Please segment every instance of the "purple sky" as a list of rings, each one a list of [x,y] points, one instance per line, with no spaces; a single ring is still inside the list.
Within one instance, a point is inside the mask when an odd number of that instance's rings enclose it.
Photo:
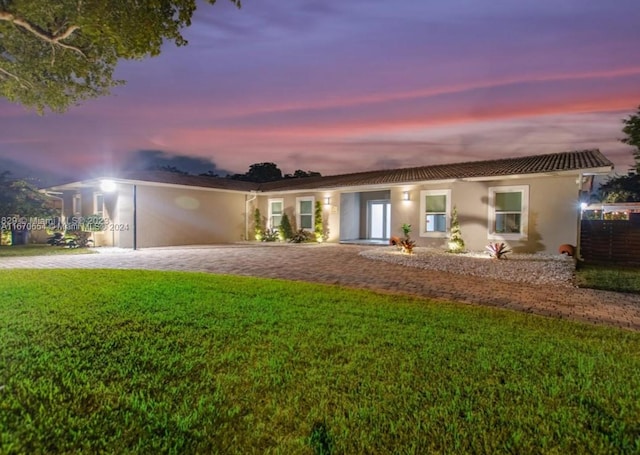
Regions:
[[[56,173],[84,176],[150,156],[169,158],[173,155],[198,157],[203,170],[245,172],[251,163],[272,161],[286,173],[298,169],[318,171],[326,175],[364,170],[527,155],[599,147],[623,174],[632,162],[630,148],[620,144],[622,119],[635,112],[640,102],[640,65],[638,58],[640,3],[636,0],[457,0],[351,1],[301,0],[245,0],[241,11],[222,0],[214,6],[202,5],[195,14],[193,26],[185,33],[191,44],[184,48],[168,46],[160,57],[121,64],[116,75],[129,81],[109,97],[91,101],[64,114],[47,114],[41,117],[0,99],[0,169],[7,160]]]

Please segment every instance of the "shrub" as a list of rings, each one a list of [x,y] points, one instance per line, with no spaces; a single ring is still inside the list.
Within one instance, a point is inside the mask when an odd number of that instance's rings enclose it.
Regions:
[[[293,231],[288,215],[285,213],[283,213],[280,224],[278,228],[281,240],[288,241],[293,237]]]
[[[451,233],[450,238],[448,244],[448,252],[454,253],[458,253],[463,252],[465,248],[465,244],[462,236],[457,214],[457,209],[455,205],[453,208],[451,222]]]
[[[506,259],[506,254],[511,252],[505,243],[490,243],[486,248],[494,259]]]
[[[278,230],[276,229],[266,229],[263,234],[262,237],[262,241],[265,242],[274,242],[279,240],[280,239],[280,235]]]
[[[313,234],[303,229],[299,229],[299,230],[295,232],[292,236],[290,240],[290,242],[295,243],[303,243],[308,242],[313,240]]]
[[[322,242],[324,239],[324,234],[322,214],[322,205],[320,201],[315,201],[314,222],[314,230],[315,240],[318,242]]]
[[[397,246],[404,253],[408,254],[412,254],[415,246],[415,241],[410,238],[410,234],[412,229],[410,224],[404,223],[401,227],[404,234],[404,238],[400,239],[396,237],[392,237],[391,243]]]
[[[261,241],[264,233],[264,229],[263,227],[261,214],[259,209],[257,207],[254,212],[254,236],[255,240]]]

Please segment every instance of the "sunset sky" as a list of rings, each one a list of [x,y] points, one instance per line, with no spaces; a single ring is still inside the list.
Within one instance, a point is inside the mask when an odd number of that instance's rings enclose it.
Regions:
[[[175,165],[191,172],[244,173],[253,162],[276,162],[285,173],[300,169],[330,174],[557,152],[598,147],[624,174],[632,161],[630,148],[620,143],[622,119],[635,112],[640,104],[640,2],[636,0],[445,0],[405,0],[397,2],[377,0],[244,0],[240,10],[221,0],[215,6],[200,5],[191,28],[185,32],[190,45],[180,48],[168,44],[160,57],[120,64],[116,76],[128,81],[109,97],[90,101],[63,114],[38,115],[0,99],[0,169],[30,166],[35,172],[82,178],[104,174],[113,169],[158,163]]]

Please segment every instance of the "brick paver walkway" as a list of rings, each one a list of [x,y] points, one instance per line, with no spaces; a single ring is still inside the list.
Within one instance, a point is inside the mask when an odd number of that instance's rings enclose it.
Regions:
[[[324,244],[294,245],[286,244],[240,244],[216,246],[156,248],[133,251],[129,250],[103,249],[100,254],[86,255],[0,258],[0,269],[15,268],[111,268],[200,271],[224,274],[244,275],[334,284],[390,292],[404,293],[427,297],[503,308],[549,316],[609,325],[640,331],[640,295],[552,286],[536,286],[413,268],[367,259],[357,254],[367,246]]]

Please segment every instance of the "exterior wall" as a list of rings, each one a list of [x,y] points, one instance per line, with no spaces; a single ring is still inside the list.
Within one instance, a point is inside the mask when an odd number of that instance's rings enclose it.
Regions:
[[[136,210],[137,248],[161,246],[226,243],[244,240],[245,224],[245,194],[216,191],[162,187],[141,186],[137,185]],[[120,209],[122,221],[133,217],[129,215],[129,201],[122,199]]]
[[[579,214],[577,176],[571,176],[512,179],[473,182],[463,181],[430,185],[425,184],[392,189],[392,232],[398,232],[404,222],[412,225],[412,236],[416,241],[417,246],[440,248],[447,248],[447,237],[433,237],[421,236],[419,229],[421,216],[420,209],[420,191],[451,189],[451,206],[456,206],[461,230],[467,249],[481,252],[489,242],[503,241],[489,239],[489,188],[503,186],[529,186],[529,203],[527,231],[527,238],[522,240],[504,240],[514,252],[523,253],[547,252],[556,254],[559,245],[566,243],[576,245]],[[402,191],[410,191],[410,201],[402,201]]]
[[[263,226],[268,227],[269,207],[269,200],[274,199],[283,199],[284,212],[288,217],[294,231],[298,230],[297,221],[297,212],[296,202],[299,197],[314,197],[314,211],[316,202],[322,203],[322,213],[324,230],[328,235],[327,242],[336,242],[339,240],[340,226],[340,196],[338,193],[326,192],[307,192],[297,193],[275,193],[267,195],[260,195],[257,199],[257,204],[254,204],[249,215],[251,220],[249,228],[249,234],[248,239],[253,240],[254,225],[253,216],[253,212],[256,207],[260,210]],[[325,201],[326,196],[330,198],[330,204],[326,206]]]
[[[344,240],[357,240],[360,234],[359,217],[353,216],[354,213],[359,213],[360,207],[360,193],[343,193],[340,197],[340,209],[339,214],[340,218],[339,229],[339,239]]]
[[[346,192],[341,191],[258,194],[190,188],[137,185],[136,212],[137,247],[226,243],[253,239],[254,227],[253,212],[256,207],[260,210],[264,227],[268,220],[270,199],[283,199],[284,212],[289,216],[293,230],[297,229],[296,206],[298,197],[311,197],[322,204],[323,223],[330,242],[361,239],[367,237],[367,202],[371,200],[391,200],[391,236],[401,236],[404,222],[412,225],[412,237],[419,246],[446,248],[448,236],[430,237],[421,234],[421,190],[451,190],[451,207],[456,206],[463,238],[469,250],[482,251],[490,241],[489,236],[489,188],[504,186],[527,186],[529,197],[527,239],[505,241],[514,252],[539,252],[556,253],[559,245],[566,243],[576,245],[579,219],[577,174],[558,177],[516,178],[491,181],[461,181],[399,186],[381,190]],[[134,185],[119,183],[115,193],[104,193],[105,215],[110,221],[106,231],[93,234],[97,246],[112,245],[131,249],[134,244]],[[93,199],[96,188],[84,188],[79,191],[82,196],[82,217],[94,214]],[[66,216],[73,216],[73,191],[65,191],[63,195],[63,211]],[[403,200],[404,191],[409,191],[409,200]],[[330,204],[325,204],[326,197],[330,197]]]

